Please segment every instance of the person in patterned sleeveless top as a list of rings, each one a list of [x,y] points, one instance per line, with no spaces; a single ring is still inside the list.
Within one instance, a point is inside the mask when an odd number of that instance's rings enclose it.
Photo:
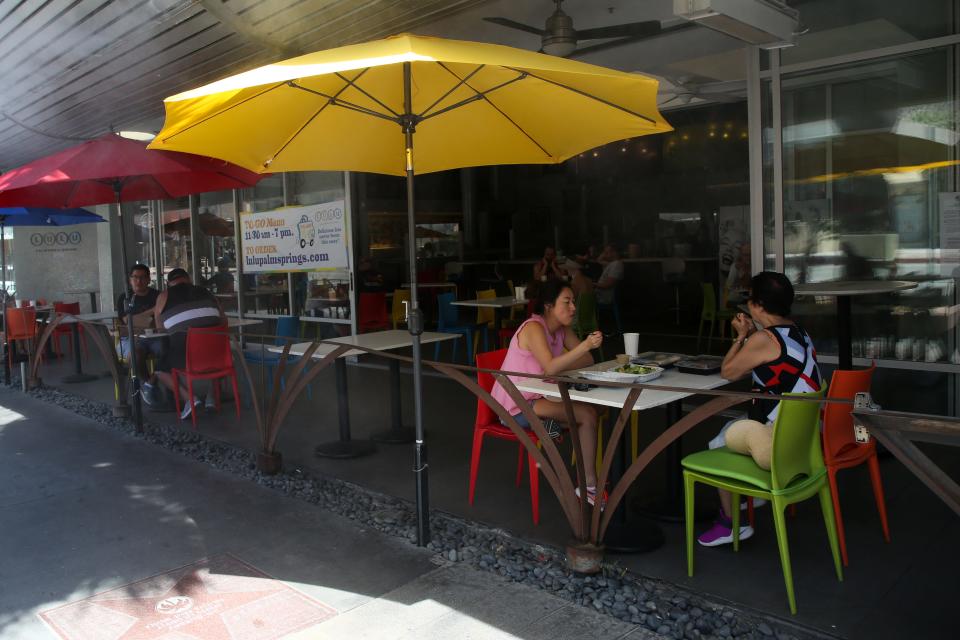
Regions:
[[[722,362],[721,375],[728,380],[737,380],[751,373],[753,391],[773,395],[819,391],[822,382],[812,338],[789,318],[794,297],[793,285],[782,273],[765,271],[752,276],[748,304],[749,316],[740,312],[731,322],[735,339]],[[773,424],[779,408],[779,400],[754,400],[749,411],[749,420],[731,420],[709,444],[710,449],[726,446],[732,450],[752,456],[760,466],[768,469]],[[732,542],[732,522],[730,517],[732,506],[730,493],[720,490],[721,511],[718,520],[697,539],[703,546],[716,546]],[[743,540],[753,535],[751,526],[741,526],[739,538]]]

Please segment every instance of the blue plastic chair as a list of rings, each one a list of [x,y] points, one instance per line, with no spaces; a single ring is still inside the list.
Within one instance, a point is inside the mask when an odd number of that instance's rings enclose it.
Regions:
[[[455,293],[444,293],[437,296],[438,304],[438,322],[437,331],[441,333],[452,333],[464,336],[468,363],[473,362],[473,338],[474,332],[482,332],[484,337],[484,351],[488,351],[488,341],[485,323],[462,323],[457,308],[452,305],[455,300]],[[438,341],[435,347],[434,359],[439,360],[440,344]],[[457,347],[455,343],[453,352],[455,359]]]

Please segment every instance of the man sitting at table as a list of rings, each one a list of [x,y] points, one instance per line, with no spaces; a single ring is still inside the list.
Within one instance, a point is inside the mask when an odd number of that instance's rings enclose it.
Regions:
[[[750,373],[753,380],[753,391],[766,394],[803,393],[818,391],[822,383],[814,346],[810,336],[789,318],[794,297],[793,286],[782,273],[763,271],[750,280],[749,316],[740,312],[731,322],[735,339],[722,362],[721,375],[728,380],[737,380]],[[734,451],[752,456],[760,468],[769,469],[773,435],[772,427],[779,408],[779,400],[754,400],[748,413],[750,419],[730,421],[708,445],[712,449],[725,446]],[[741,507],[732,505],[730,492],[720,490],[721,511],[718,519],[709,530],[699,536],[698,541],[702,546],[715,546],[732,543],[732,509]],[[752,537],[753,529],[749,525],[740,527],[740,540]]]
[[[158,367],[157,378],[169,389],[174,392],[174,385],[171,373],[172,369],[184,369],[186,365],[186,339],[188,327],[205,327],[226,326],[227,319],[215,298],[205,288],[192,284],[189,274],[183,268],[174,268],[167,276],[168,288],[159,295],[155,309],[156,324],[169,334],[168,347]],[[182,420],[186,418],[203,403],[197,398],[191,398],[186,388],[181,385],[181,397],[186,398],[181,415]],[[213,399],[210,393],[208,401]]]
[[[133,322],[135,330],[153,327],[154,309],[159,293],[155,288],[149,286],[150,280],[150,270],[146,264],[136,264],[131,267],[129,274],[129,282],[133,295]],[[149,377],[146,359],[150,353],[158,357],[162,351],[162,342],[154,340],[136,342],[137,377],[145,383],[143,393],[147,394],[153,390],[147,382]],[[130,352],[130,339],[127,333],[128,325],[127,318],[128,306],[126,293],[118,297],[116,308],[118,317],[117,329],[120,334],[118,352],[119,358],[127,358]]]
[[[545,247],[543,257],[533,265],[533,277],[535,281],[545,281],[552,276],[562,280],[566,277],[557,262],[557,257],[556,250],[551,246]]]
[[[615,289],[624,276],[624,265],[620,258],[619,253],[615,245],[607,244],[598,258],[603,267],[600,277],[595,284],[596,298],[598,304],[607,305],[613,304],[615,300]]]

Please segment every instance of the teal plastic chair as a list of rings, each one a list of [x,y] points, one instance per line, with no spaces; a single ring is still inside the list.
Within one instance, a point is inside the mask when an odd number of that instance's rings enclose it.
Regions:
[[[444,293],[437,296],[438,306],[438,321],[437,332],[458,334],[463,336],[467,353],[467,362],[473,362],[473,333],[484,331],[484,350],[487,351],[487,341],[485,329],[486,324],[474,323],[462,323],[457,308],[452,305],[455,300],[455,293]],[[435,346],[434,360],[439,360],[440,341]],[[456,356],[457,345],[454,344],[454,359]]]
[[[819,498],[838,581],[843,579],[836,523],[821,446],[819,425],[820,405],[814,402],[783,399],[774,425],[771,470],[760,469],[750,456],[734,452],[725,447],[691,454],[682,459],[685,496],[686,542],[689,577],[694,575],[694,484],[699,482],[731,492],[733,505],[740,505],[740,495],[766,499],[771,503],[785,584],[791,613],[797,614],[784,510],[788,506],[815,496]],[[736,552],[739,548],[740,509],[734,507],[732,517],[733,546]],[[826,384],[820,391],[806,394],[783,394],[787,396],[824,398]]]

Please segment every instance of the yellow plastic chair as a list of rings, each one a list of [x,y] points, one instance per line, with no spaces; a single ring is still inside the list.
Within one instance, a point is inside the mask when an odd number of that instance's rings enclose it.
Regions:
[[[495,308],[478,308],[476,322],[478,326],[484,325],[484,331],[496,331],[499,329],[495,326],[496,316]],[[486,290],[478,290],[476,293],[476,299],[492,299],[497,297],[495,289],[488,289]],[[474,334],[474,353],[478,353],[478,347],[480,335],[480,331]]]
[[[393,328],[397,330],[398,326],[406,324],[406,309],[404,303],[405,301],[409,303],[410,299],[410,289],[395,289],[393,295],[391,312]]]

